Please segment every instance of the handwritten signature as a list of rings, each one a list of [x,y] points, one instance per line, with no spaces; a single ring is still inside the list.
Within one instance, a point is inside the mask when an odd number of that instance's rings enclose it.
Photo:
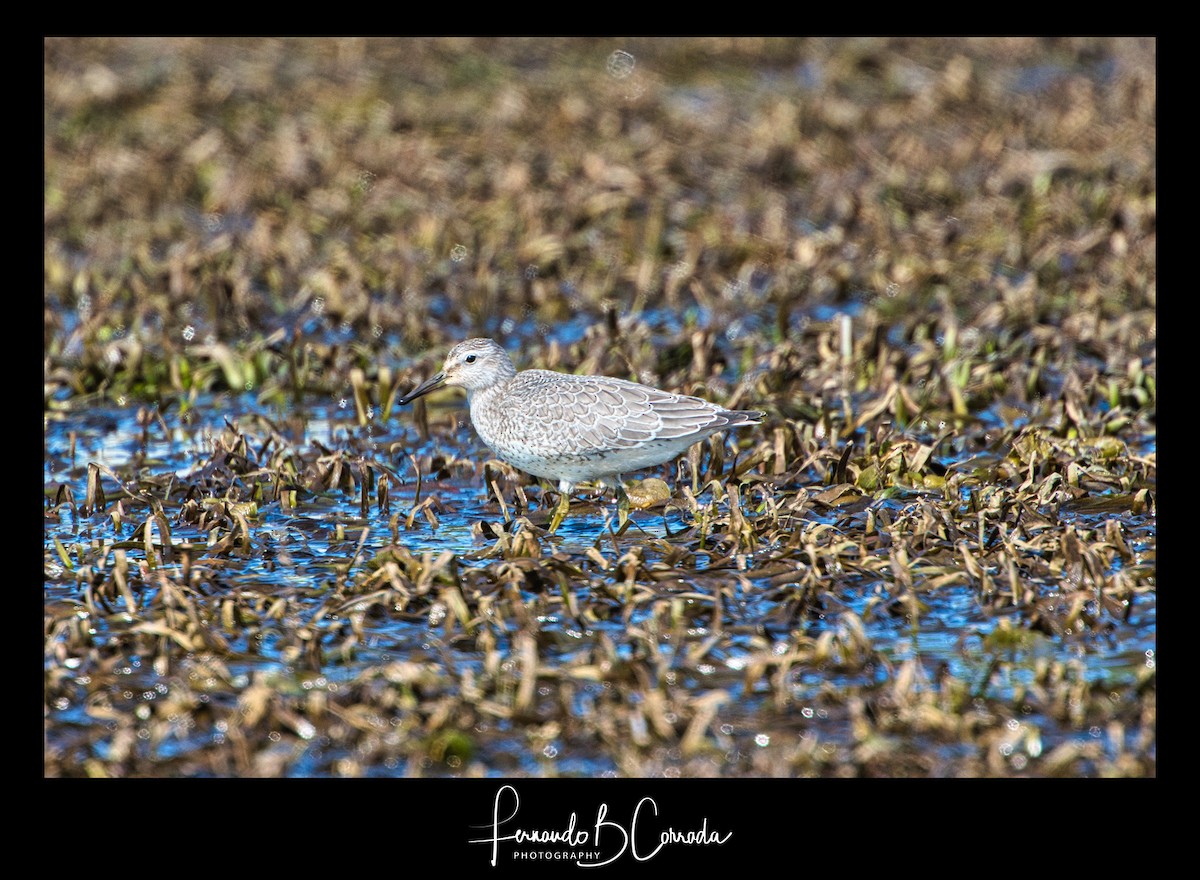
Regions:
[[[469,843],[491,844],[491,866],[497,866],[502,842],[527,845],[513,848],[512,859],[553,859],[574,860],[579,867],[598,867],[609,864],[619,858],[628,850],[636,861],[647,861],[669,846],[691,846],[724,845],[732,836],[732,831],[723,833],[709,829],[707,817],[703,818],[699,828],[684,830],[668,827],[659,831],[655,837],[653,831],[646,831],[647,817],[659,815],[658,806],[652,797],[643,797],[634,808],[628,827],[610,818],[607,804],[603,803],[598,808],[595,824],[590,827],[580,827],[576,812],[572,812],[564,826],[557,828],[528,828],[510,825],[517,817],[521,800],[514,786],[506,784],[498,790],[494,801],[490,836],[470,840]],[[527,846],[540,843],[541,848]]]

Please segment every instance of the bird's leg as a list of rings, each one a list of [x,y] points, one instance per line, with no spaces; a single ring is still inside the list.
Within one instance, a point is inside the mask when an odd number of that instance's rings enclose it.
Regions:
[[[562,480],[559,485],[559,498],[551,517],[549,531],[552,535],[556,532],[568,512],[570,500],[570,494],[571,485]]]

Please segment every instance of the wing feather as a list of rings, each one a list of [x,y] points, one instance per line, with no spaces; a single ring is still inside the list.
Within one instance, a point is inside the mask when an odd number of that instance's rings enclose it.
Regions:
[[[612,450],[631,449],[655,440],[680,440],[693,436],[698,440],[729,425],[748,424],[755,413],[727,411],[698,397],[679,395],[624,380],[530,370],[519,373],[506,388],[505,432],[531,450],[568,451],[586,456]]]

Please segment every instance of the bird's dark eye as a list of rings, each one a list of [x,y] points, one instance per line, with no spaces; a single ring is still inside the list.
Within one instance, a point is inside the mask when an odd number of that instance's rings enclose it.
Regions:
[[[473,354],[469,354],[464,359],[465,363],[470,364],[476,362],[477,356]]]

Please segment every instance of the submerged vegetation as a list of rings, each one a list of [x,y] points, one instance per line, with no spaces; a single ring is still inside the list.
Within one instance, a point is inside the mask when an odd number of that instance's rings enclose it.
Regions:
[[[1156,770],[1156,97],[1154,40],[1128,39],[472,39],[50,39],[45,42],[44,575],[45,775],[1155,776]],[[618,529],[611,501],[579,495],[557,535],[546,530],[556,491],[490,457],[454,391],[395,406],[463,337],[497,338],[519,365],[618,376],[768,414],[762,425],[699,443],[675,464],[645,473],[631,525]]]

